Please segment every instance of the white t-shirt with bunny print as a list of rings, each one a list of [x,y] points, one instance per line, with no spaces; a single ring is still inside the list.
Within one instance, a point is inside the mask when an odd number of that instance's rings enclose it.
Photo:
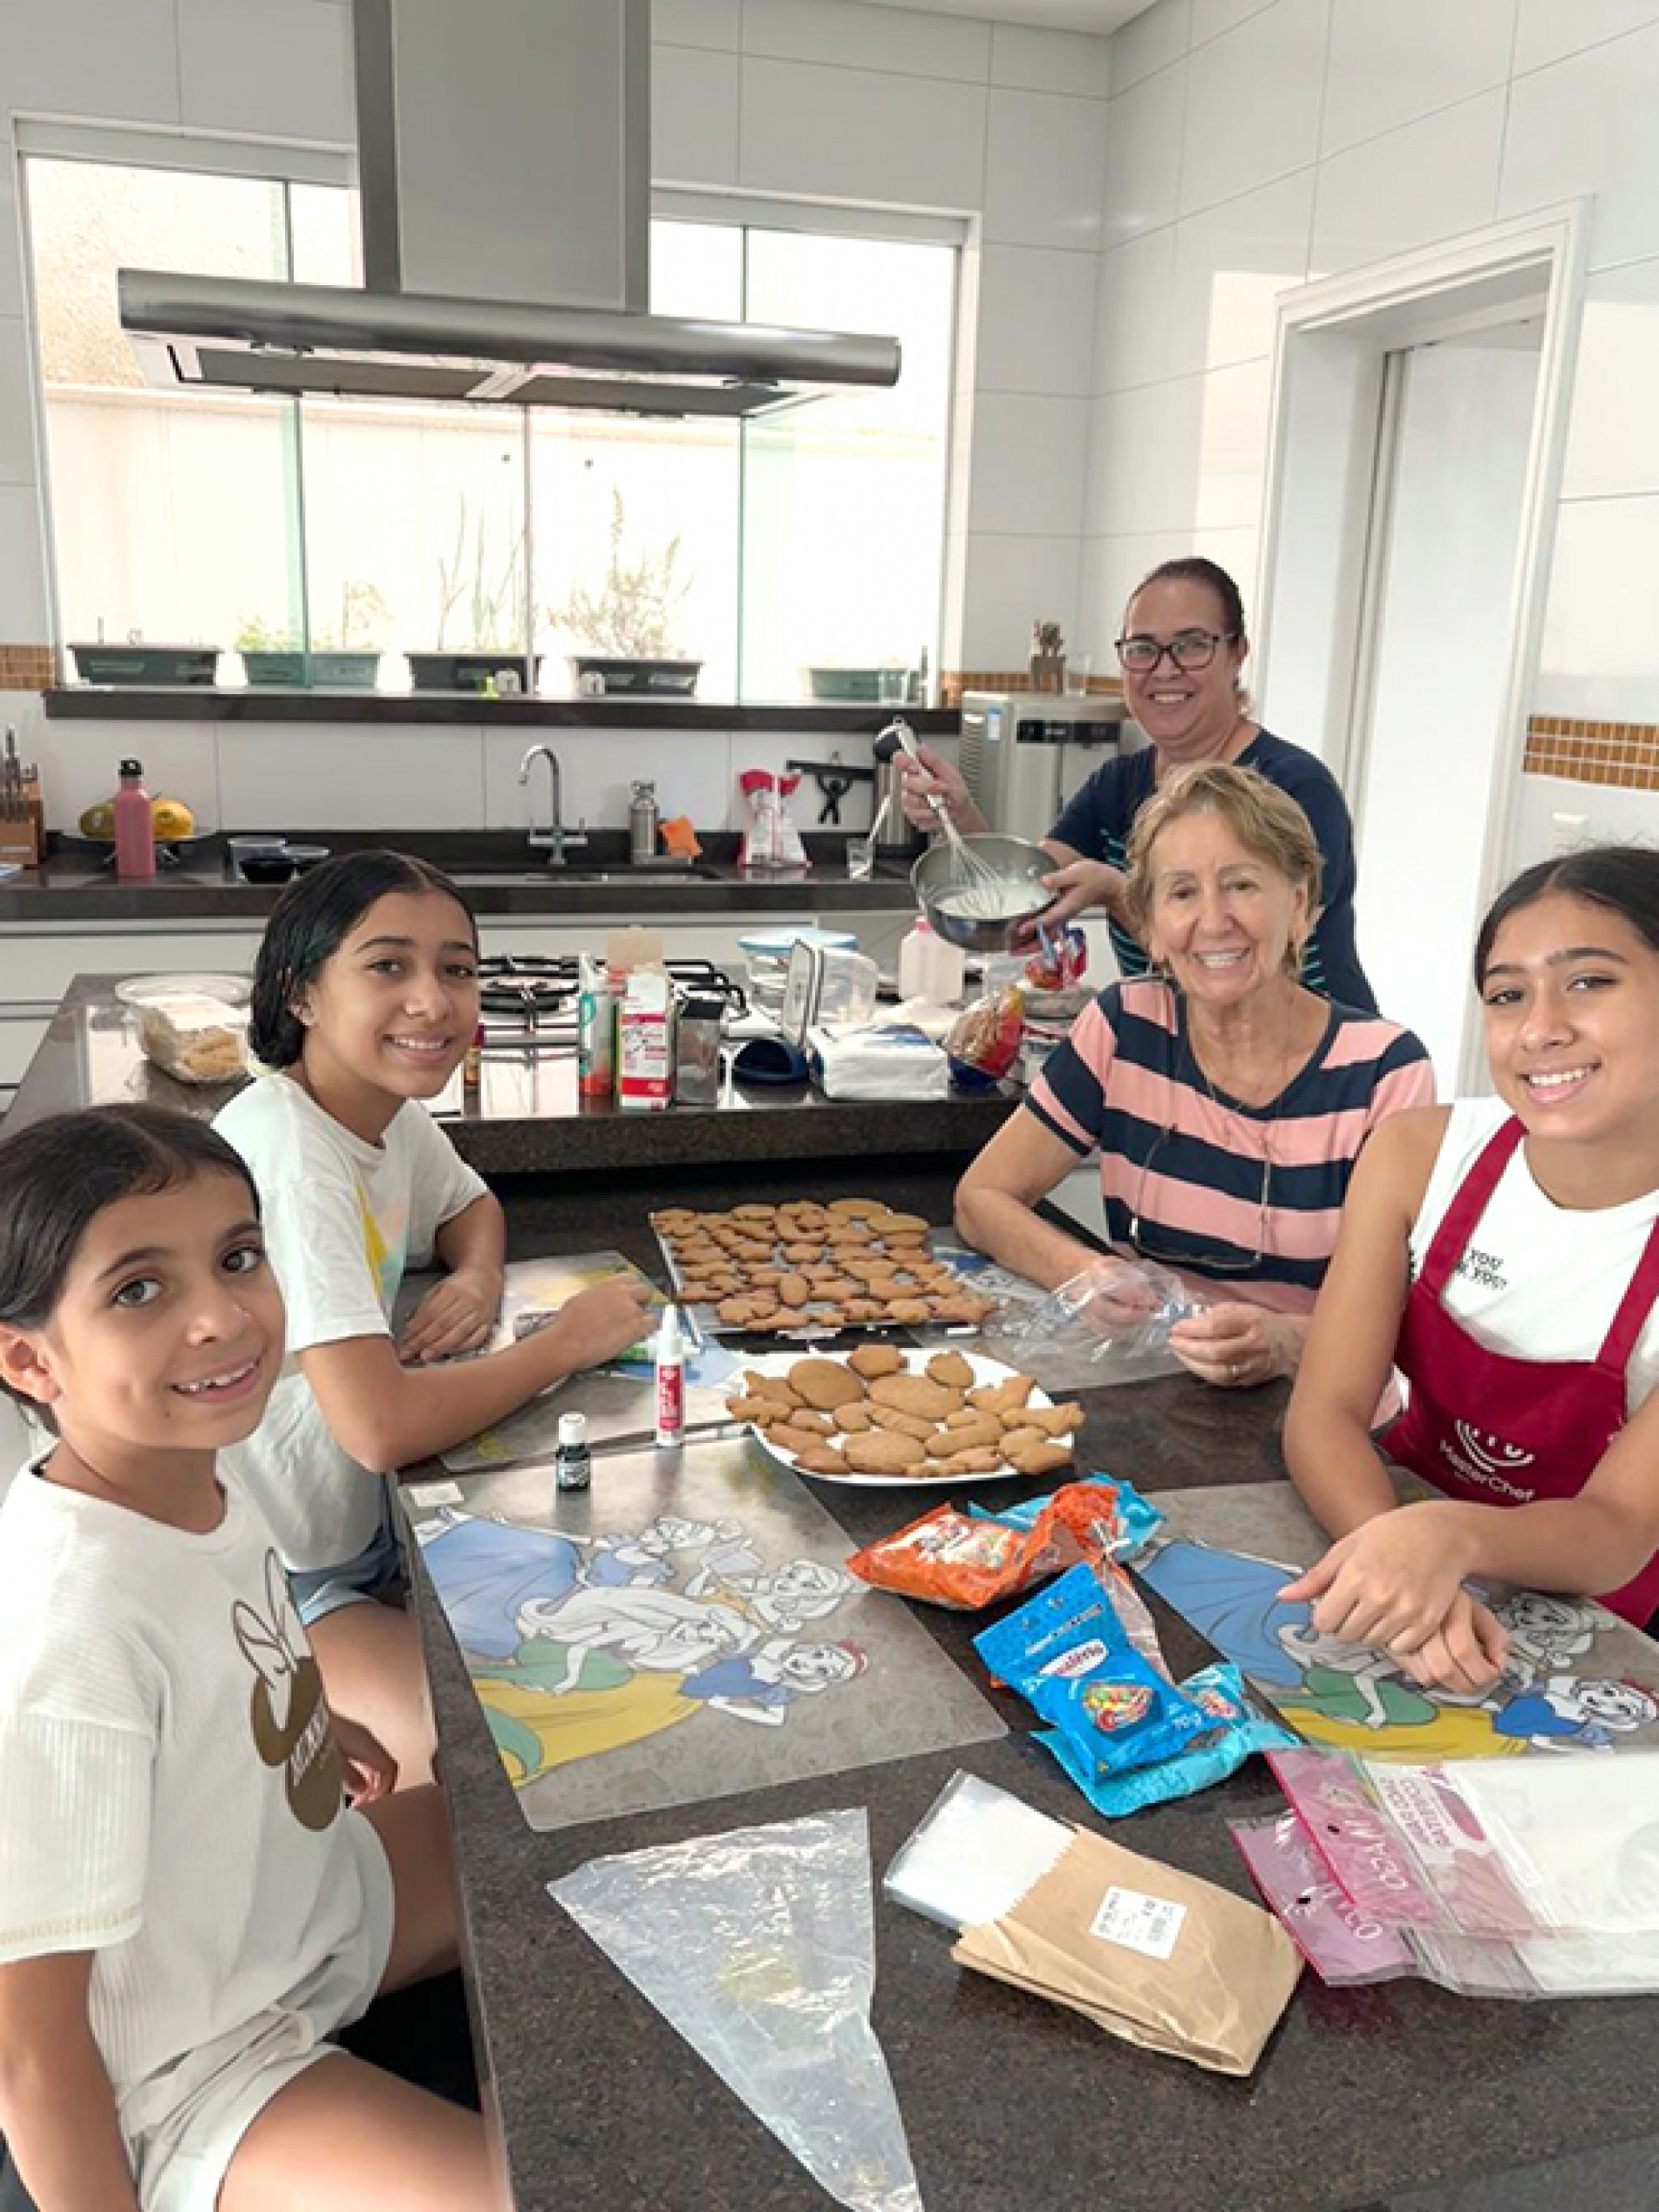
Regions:
[[[62,1952],[92,1952],[89,2010],[146,2208],[214,2200],[168,2186],[185,2164],[201,2169],[202,2134],[245,2126],[261,2100],[316,2054],[323,2037],[364,2010],[383,1972],[392,1927],[391,1869],[373,1827],[347,1807],[323,1686],[269,1533],[254,1504],[230,1485],[218,1528],[190,1534],[44,1480],[41,1459],[21,1470],[0,1503],[0,1963]]]

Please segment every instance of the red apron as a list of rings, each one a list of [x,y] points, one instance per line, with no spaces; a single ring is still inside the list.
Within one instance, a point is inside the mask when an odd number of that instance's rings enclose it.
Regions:
[[[1411,1382],[1411,1404],[1383,1439],[1388,1454],[1449,1495],[1482,1504],[1517,1504],[1578,1496],[1627,1419],[1625,1367],[1659,1291],[1659,1223],[1651,1234],[1599,1353],[1593,1361],[1538,1362],[1486,1350],[1445,1311],[1440,1297],[1525,1133],[1521,1122],[1512,1119],[1489,1140],[1452,1197],[1407,1298],[1394,1360]],[[1599,1601],[1629,1621],[1644,1626],[1659,1606],[1659,1554],[1628,1582]]]

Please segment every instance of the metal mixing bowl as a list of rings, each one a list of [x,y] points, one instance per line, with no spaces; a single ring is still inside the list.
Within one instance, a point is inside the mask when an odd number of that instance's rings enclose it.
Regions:
[[[941,903],[941,895],[960,887],[961,866],[948,841],[942,838],[914,864],[911,878],[918,905],[935,931],[951,943],[974,952],[1012,949],[1017,930],[1052,904],[1057,895],[1045,888],[1041,879],[1061,865],[1039,845],[1001,833],[967,836],[964,843],[1008,890],[1010,912],[989,920],[954,912]]]

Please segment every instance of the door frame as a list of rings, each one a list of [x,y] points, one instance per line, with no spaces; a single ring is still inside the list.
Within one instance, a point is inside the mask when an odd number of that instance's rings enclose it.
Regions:
[[[1581,198],[1288,290],[1278,297],[1258,590],[1260,683],[1273,726],[1293,731],[1340,774],[1356,757],[1351,725],[1365,684],[1361,613],[1386,354],[1514,320],[1519,312],[1542,310],[1543,329],[1511,596],[1510,648],[1483,835],[1479,903],[1490,901],[1507,865],[1519,806],[1526,737],[1540,654],[1587,270],[1592,202]],[[1480,1085],[1479,1042],[1466,1027],[1459,1087]],[[1283,608],[1282,638],[1275,645],[1275,609]]]

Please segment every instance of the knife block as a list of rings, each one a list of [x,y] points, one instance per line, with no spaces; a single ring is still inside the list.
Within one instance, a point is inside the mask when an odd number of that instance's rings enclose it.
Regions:
[[[38,777],[25,780],[21,790],[27,811],[22,820],[0,816],[0,863],[32,868],[41,865],[45,856],[44,809]]]

